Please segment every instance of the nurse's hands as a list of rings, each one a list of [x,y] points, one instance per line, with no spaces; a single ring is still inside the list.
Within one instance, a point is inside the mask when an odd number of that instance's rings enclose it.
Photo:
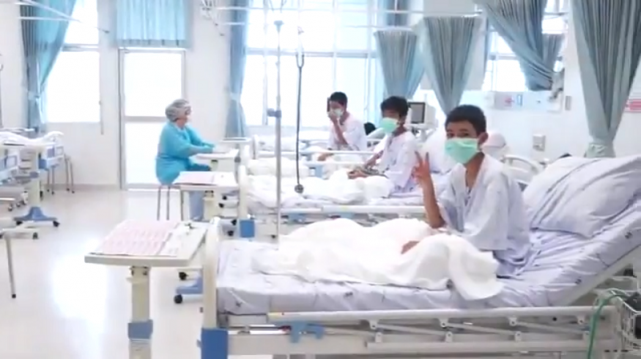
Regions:
[[[429,157],[423,158],[419,153],[415,153],[417,165],[413,169],[412,174],[413,176],[421,186],[425,184],[429,181],[431,181],[431,173],[429,161]]]

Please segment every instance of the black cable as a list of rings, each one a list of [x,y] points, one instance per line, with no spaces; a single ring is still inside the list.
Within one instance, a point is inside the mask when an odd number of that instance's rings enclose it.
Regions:
[[[299,140],[300,134],[301,116],[302,94],[302,79],[303,69],[305,62],[305,56],[302,51],[297,54],[297,58],[296,58],[298,70],[298,81],[297,102],[296,125],[296,143],[295,153],[296,167],[296,179],[297,183],[294,189],[297,194],[303,194],[304,188],[300,183],[300,172],[299,163],[300,151]]]

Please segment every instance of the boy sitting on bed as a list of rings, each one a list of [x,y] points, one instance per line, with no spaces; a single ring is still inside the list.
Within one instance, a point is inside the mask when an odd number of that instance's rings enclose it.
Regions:
[[[524,203],[519,185],[504,169],[504,165],[498,160],[481,152],[480,148],[487,139],[485,115],[480,108],[470,105],[461,105],[448,114],[445,124],[447,138],[445,146],[446,154],[457,162],[451,173],[445,190],[436,197],[430,170],[429,156],[426,160],[416,154],[417,165],[414,169],[413,174],[422,190],[427,223],[434,229],[445,228],[472,242],[479,250],[492,252],[499,264],[499,275],[509,277],[518,274],[528,259],[531,247],[526,220]],[[402,253],[406,252],[415,246],[417,242],[408,242],[403,246]]]
[[[368,160],[363,166],[352,171],[348,174],[350,179],[372,176],[385,176],[393,185],[393,192],[408,192],[415,188],[416,184],[412,175],[412,170],[416,164],[414,154],[417,150],[415,136],[405,128],[405,120],[410,108],[407,100],[401,97],[393,96],[383,101],[380,106],[383,118],[380,126],[387,136],[383,139],[385,145],[384,149]],[[375,163],[380,159],[378,165]]]

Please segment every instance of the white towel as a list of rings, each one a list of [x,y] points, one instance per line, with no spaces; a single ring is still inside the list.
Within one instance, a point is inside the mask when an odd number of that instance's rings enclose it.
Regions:
[[[282,238],[279,248],[253,259],[253,268],[261,273],[296,276],[306,281],[356,282],[380,285],[391,285],[422,288],[430,290],[445,290],[450,280],[464,299],[473,300],[489,298],[499,293],[503,285],[495,278],[498,265],[491,253],[481,252],[465,239],[457,236],[435,232],[424,222],[412,219],[397,219],[385,222],[373,227],[363,227],[350,220],[340,219],[314,223],[293,232]],[[401,254],[402,245],[410,241],[420,241],[417,245],[405,254]]]

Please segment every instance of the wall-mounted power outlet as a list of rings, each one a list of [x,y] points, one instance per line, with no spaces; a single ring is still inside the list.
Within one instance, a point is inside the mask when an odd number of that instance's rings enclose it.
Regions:
[[[546,141],[546,136],[541,134],[534,134],[532,138],[532,145],[534,150],[537,151],[541,151],[541,152],[545,151]]]

